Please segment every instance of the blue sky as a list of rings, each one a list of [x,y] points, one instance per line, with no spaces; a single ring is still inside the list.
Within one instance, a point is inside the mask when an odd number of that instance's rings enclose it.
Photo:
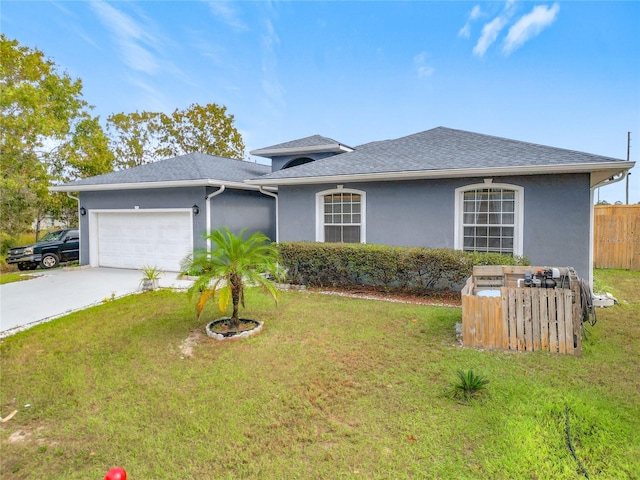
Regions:
[[[195,104],[218,103],[229,108],[249,150],[315,134],[325,135],[350,146],[407,135],[439,126],[444,126],[625,159],[627,132],[632,131],[631,159],[638,163],[630,178],[630,202],[640,202],[640,2],[516,1],[491,2],[419,1],[358,2],[263,1],[259,2],[155,1],[55,1],[49,2],[3,0],[1,7],[1,31],[26,46],[39,48],[72,76],[82,78],[84,96],[103,120],[113,112],[169,111]],[[600,198],[612,202],[625,200],[625,181],[600,190]]]

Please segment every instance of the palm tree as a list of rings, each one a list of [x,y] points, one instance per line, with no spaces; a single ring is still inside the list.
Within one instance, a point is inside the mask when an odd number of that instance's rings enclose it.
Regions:
[[[204,237],[212,244],[211,252],[201,250],[186,258],[182,265],[182,273],[198,277],[189,290],[190,295],[196,292],[200,295],[197,305],[197,313],[199,318],[207,300],[212,299],[218,294],[218,306],[221,312],[225,312],[231,300],[233,307],[233,311],[229,327],[236,330],[239,326],[238,312],[240,303],[244,307],[244,289],[247,284],[260,286],[277,301],[278,292],[274,281],[282,281],[283,271],[279,263],[279,253],[267,236],[257,231],[244,240],[245,228],[237,236],[225,226]]]

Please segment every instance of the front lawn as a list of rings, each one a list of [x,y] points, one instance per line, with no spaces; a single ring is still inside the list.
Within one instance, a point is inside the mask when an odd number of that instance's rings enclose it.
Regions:
[[[131,296],[64,317],[4,339],[1,346],[0,416],[5,417],[17,409],[15,416],[0,426],[1,479],[101,479],[110,467],[123,465],[130,479],[391,479],[416,478],[463,479],[585,479],[567,444],[567,421],[574,451],[590,478],[638,478],[640,464],[640,272],[597,272],[603,283],[615,287],[621,306],[598,311],[598,322],[583,345],[582,358],[539,352],[531,354],[480,351],[458,347],[454,327],[461,319],[460,308],[431,307],[299,292],[283,292],[278,308],[259,292],[249,291],[244,317],[266,320],[262,333],[245,340],[219,343],[204,336],[184,293],[161,291]],[[469,402],[453,397],[457,369],[472,370],[490,380],[485,393]]]
[[[0,273],[0,285],[14,282],[28,280],[33,278],[33,276],[17,273]]]

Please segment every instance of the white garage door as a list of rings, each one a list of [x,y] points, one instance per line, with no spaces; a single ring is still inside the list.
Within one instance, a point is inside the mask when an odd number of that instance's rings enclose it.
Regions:
[[[92,235],[92,241],[97,241],[97,249],[92,247],[92,253],[97,255],[99,266],[106,267],[139,269],[143,266],[155,266],[166,271],[179,271],[181,262],[193,249],[193,240],[191,215],[190,211],[160,211],[156,212],[144,211],[110,212],[100,212],[96,214],[97,235]]]

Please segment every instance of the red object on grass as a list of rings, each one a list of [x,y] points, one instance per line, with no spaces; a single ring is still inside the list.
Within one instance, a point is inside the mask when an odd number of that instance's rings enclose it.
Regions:
[[[126,472],[123,468],[119,467],[116,467],[111,469],[107,472],[104,480],[126,480],[127,477]]]

